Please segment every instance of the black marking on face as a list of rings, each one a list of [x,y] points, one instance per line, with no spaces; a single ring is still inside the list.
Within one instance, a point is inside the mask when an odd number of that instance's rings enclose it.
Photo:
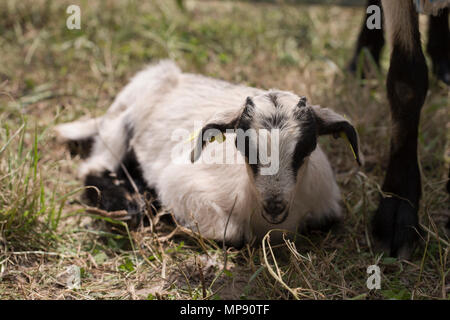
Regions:
[[[263,128],[269,130],[273,128],[282,128],[283,124],[287,122],[288,118],[286,114],[280,111],[276,110],[277,111],[266,117],[261,120]],[[252,150],[257,157],[256,163],[249,164],[249,159],[250,149],[255,147],[259,141],[254,141],[253,145],[250,142],[250,137],[245,136],[245,142],[244,144],[245,150],[238,149],[245,157],[254,175],[258,175],[260,166],[258,150]],[[244,110],[243,114],[238,124],[238,128],[244,130],[244,133],[251,128],[251,122],[253,119],[253,114],[255,106],[253,102],[250,98],[247,98],[246,105],[249,106],[249,110]],[[269,93],[267,97],[273,104],[276,109],[281,109],[281,105],[278,100],[278,95],[275,93]],[[236,139],[236,147],[238,147]],[[252,116],[247,116],[248,113]]]
[[[259,155],[257,151],[258,150],[254,150],[256,143],[251,143],[251,137],[244,132],[248,132],[249,128],[248,126],[248,129],[244,129],[240,128],[236,133],[235,145],[237,149],[245,158],[247,163],[251,169],[251,170],[255,176],[258,174],[259,170]],[[256,156],[256,163],[250,163],[249,158],[250,160],[250,154],[255,154]],[[240,140],[241,139],[245,139],[243,145],[238,144],[238,136]]]
[[[254,175],[258,175],[260,167],[259,154],[257,150],[253,150],[257,145],[258,141],[254,141],[253,143],[250,143],[250,137],[245,135],[245,141],[244,146],[245,150],[238,149],[245,157]],[[265,129],[269,130],[273,128],[282,128],[283,124],[287,122],[288,116],[284,113],[277,110],[269,116],[262,119],[262,125]],[[253,102],[250,98],[247,98],[246,107],[238,123],[238,128],[246,132],[251,129],[252,126],[251,123],[253,119],[253,115],[255,106]],[[268,96],[271,102],[274,104],[275,108],[280,109],[281,105],[278,100],[276,93],[269,93]],[[256,163],[249,163],[249,158],[250,150],[257,156]],[[238,147],[236,140],[236,147]]]
[[[299,169],[304,162],[305,158],[309,156],[315,149],[317,145],[317,130],[316,119],[311,109],[309,108],[303,108],[297,110],[296,115],[299,122],[300,130],[300,137],[295,146],[292,164],[292,168],[295,176],[296,176]]]

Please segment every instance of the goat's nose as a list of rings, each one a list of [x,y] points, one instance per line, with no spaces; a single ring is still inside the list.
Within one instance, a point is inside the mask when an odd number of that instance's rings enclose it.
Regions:
[[[275,217],[285,212],[286,208],[286,204],[283,200],[277,199],[270,199],[263,202],[264,209],[268,215]]]

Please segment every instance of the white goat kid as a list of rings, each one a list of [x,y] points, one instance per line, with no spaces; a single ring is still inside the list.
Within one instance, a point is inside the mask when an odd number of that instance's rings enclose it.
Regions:
[[[317,135],[344,133],[351,144],[358,162],[360,162],[357,132],[348,120],[328,109],[309,105],[306,100],[290,92],[268,91],[232,84],[198,75],[183,73],[171,61],[163,61],[140,71],[121,92],[103,117],[60,125],[56,129],[59,135],[67,141],[94,140],[89,157],[80,166],[79,175],[88,183],[90,176],[104,177],[106,172],[117,172],[126,153],[133,152],[142,171],[143,179],[148,187],[154,189],[161,204],[172,210],[177,221],[208,238],[225,241],[232,245],[238,246],[254,238],[259,239],[270,229],[285,229],[293,232],[308,225],[341,219],[340,193],[328,160],[317,143]],[[197,136],[190,139],[187,133],[194,132],[199,122],[203,122]],[[225,143],[211,142],[211,137],[219,138],[223,133],[226,138]],[[263,163],[263,158],[271,161]]]

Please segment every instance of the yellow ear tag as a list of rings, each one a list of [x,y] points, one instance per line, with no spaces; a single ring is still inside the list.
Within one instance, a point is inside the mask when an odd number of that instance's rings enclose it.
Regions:
[[[221,134],[219,134],[219,135],[211,137],[209,141],[211,143],[215,141],[216,141],[219,143],[221,143],[225,141],[226,139],[225,135]],[[201,130],[197,130],[197,131],[191,133],[189,137],[186,141],[186,142],[190,142],[194,140],[198,137]]]
[[[226,139],[225,135],[224,135],[220,133],[219,135],[211,137],[209,141],[211,143],[215,141],[217,141],[219,143],[223,143]]]
[[[340,137],[344,138],[347,142],[349,145],[355,159],[356,161],[357,159],[356,154],[354,149],[347,136],[342,130],[340,133]]]

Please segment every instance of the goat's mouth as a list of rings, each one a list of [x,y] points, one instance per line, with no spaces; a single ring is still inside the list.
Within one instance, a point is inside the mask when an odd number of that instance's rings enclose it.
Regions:
[[[277,213],[277,214],[270,213],[266,210],[264,208],[264,211],[262,213],[263,218],[269,223],[275,225],[283,223],[286,219],[288,215],[289,211],[289,208],[286,207],[281,213]]]

